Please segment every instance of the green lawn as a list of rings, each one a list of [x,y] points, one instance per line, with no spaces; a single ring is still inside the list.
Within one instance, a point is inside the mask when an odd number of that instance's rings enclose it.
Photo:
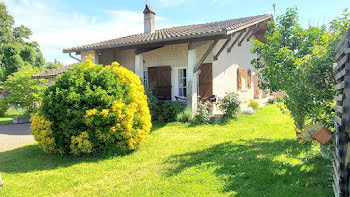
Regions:
[[[11,117],[1,117],[0,120],[0,125],[8,124],[12,124],[13,122],[13,118]]]
[[[5,186],[0,189],[0,196],[138,196],[279,196],[332,196],[332,191],[330,187],[330,168],[329,163],[321,158],[313,145],[301,145],[296,142],[291,118],[281,113],[276,105],[270,105],[259,110],[257,114],[251,116],[247,115],[240,116],[238,120],[224,126],[216,125],[198,126],[194,127],[184,124],[155,125],[147,143],[132,154],[126,156],[110,158],[92,157],[68,157],[48,155],[41,151],[37,145],[30,145],[6,152],[0,152],[0,168]]]
[[[13,122],[13,117],[17,116],[21,116],[25,115],[25,110],[23,109],[16,109],[12,107],[10,108],[6,111],[6,112],[4,117],[0,117],[0,125],[8,124],[12,124]]]

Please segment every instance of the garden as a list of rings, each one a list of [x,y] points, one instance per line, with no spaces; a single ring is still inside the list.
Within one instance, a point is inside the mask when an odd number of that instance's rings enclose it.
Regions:
[[[330,162],[321,157],[318,145],[312,143],[301,145],[295,140],[293,120],[287,115],[282,113],[276,104],[272,104],[260,109],[253,115],[243,115],[225,125],[211,125],[193,126],[187,123],[154,123],[148,141],[132,153],[125,156],[105,157],[98,155],[83,156],[79,157],[50,155],[44,152],[37,144],[33,144],[9,151],[0,153],[0,170],[6,185],[0,189],[0,196],[73,196],[77,194],[84,196],[104,195],[109,196],[252,196],[259,196],[263,193],[267,196],[321,196],[332,196],[332,191],[329,178],[331,173]]]

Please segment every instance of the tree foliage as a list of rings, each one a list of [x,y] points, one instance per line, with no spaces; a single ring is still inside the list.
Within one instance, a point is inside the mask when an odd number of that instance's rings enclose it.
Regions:
[[[284,15],[277,17],[276,22],[272,22],[268,23],[268,29],[265,35],[264,42],[254,41],[252,52],[260,57],[252,61],[253,66],[258,69],[261,80],[260,86],[271,91],[280,91],[285,93],[284,103],[290,112],[298,129],[304,129],[305,121],[308,120],[328,124],[332,118],[332,111],[334,92],[334,85],[333,66],[335,54],[335,46],[337,42],[343,34],[345,29],[349,28],[349,19],[346,10],[343,16],[336,19],[331,23],[331,28],[325,27],[327,26],[302,28],[299,23],[297,9],[289,8]]]
[[[33,68],[29,66],[24,66],[18,71],[9,76],[7,80],[4,83],[4,90],[8,92],[9,96],[4,100],[8,103],[15,106],[19,106],[25,108],[31,114],[36,108],[41,99],[41,95],[45,88],[45,86],[41,85],[36,81],[32,79],[32,75],[36,74],[41,71],[36,67]]]
[[[4,3],[0,2],[0,81],[6,81],[7,77],[18,70],[25,65],[29,65],[33,67],[39,67],[44,64],[45,61],[39,47],[38,43],[29,40],[31,35],[32,35],[32,31],[28,28],[22,25],[14,28],[14,19],[8,12]]]

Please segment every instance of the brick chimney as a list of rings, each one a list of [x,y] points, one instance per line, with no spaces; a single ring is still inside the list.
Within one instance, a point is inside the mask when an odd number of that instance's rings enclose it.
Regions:
[[[155,31],[155,13],[152,7],[148,5],[147,4],[143,12],[144,14],[144,33],[154,33]]]

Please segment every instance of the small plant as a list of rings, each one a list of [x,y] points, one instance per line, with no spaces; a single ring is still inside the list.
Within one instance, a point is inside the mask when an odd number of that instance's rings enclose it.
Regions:
[[[192,114],[191,109],[186,108],[185,110],[177,115],[176,120],[178,122],[187,123],[191,121],[192,119]]]
[[[166,103],[162,105],[161,106],[161,119],[165,122],[174,122],[176,119],[178,114],[183,111],[183,109],[181,105],[174,103]]]
[[[223,123],[227,122],[232,119],[236,119],[238,115],[240,108],[241,101],[239,100],[238,95],[239,94],[233,93],[227,93],[223,98],[219,98],[217,103],[220,110],[224,112],[224,114],[222,117],[222,121]]]
[[[327,143],[329,144],[320,144],[320,153],[321,157],[327,160],[331,160],[333,159],[334,145],[331,143]]]
[[[248,103],[248,107],[250,107],[254,109],[256,112],[258,110],[260,106],[259,102],[258,102],[254,100],[250,100],[249,105]]]
[[[197,107],[197,110],[194,117],[192,122],[194,125],[198,125],[207,124],[211,123],[213,116],[212,106],[210,102],[200,102]]]

